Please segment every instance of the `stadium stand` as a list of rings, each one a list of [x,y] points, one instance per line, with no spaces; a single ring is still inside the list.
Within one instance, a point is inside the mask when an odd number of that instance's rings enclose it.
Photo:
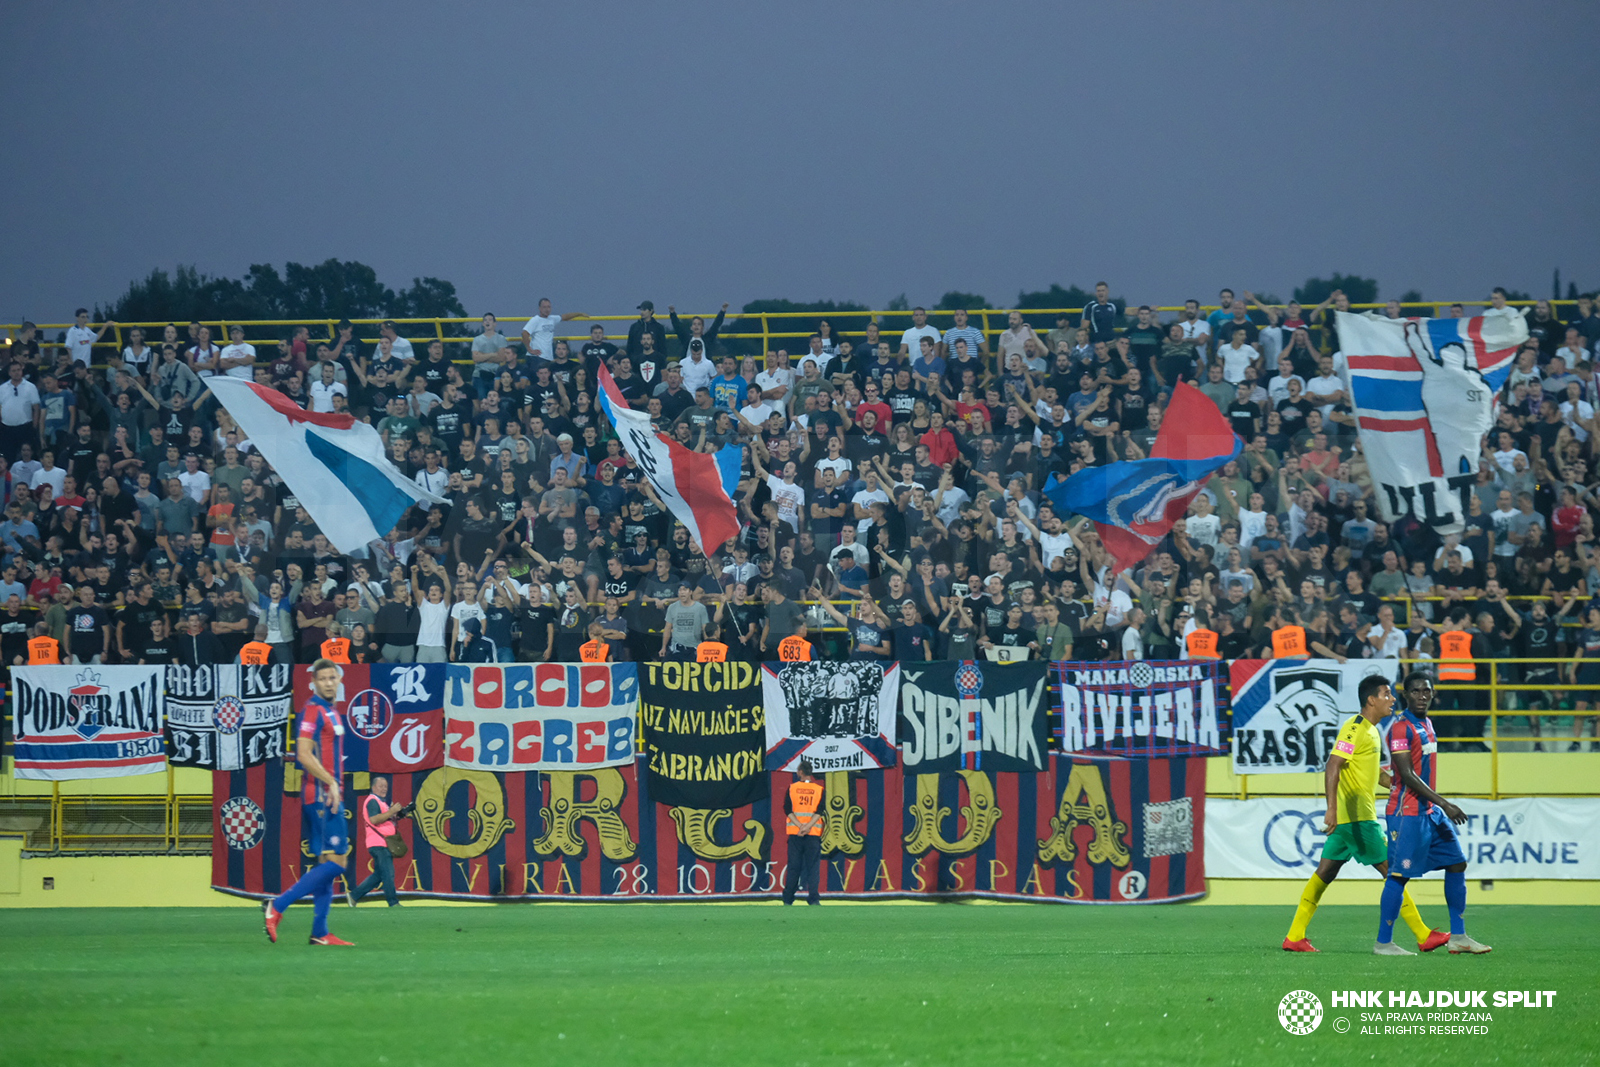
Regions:
[[[1600,683],[1600,560],[1595,553],[1597,383],[1593,367],[1600,322],[1592,299],[1524,308],[1531,335],[1499,397],[1496,428],[1485,441],[1465,532],[1442,539],[1421,522],[1381,522],[1351,414],[1331,365],[1331,307],[1267,306],[1224,292],[1220,305],[1166,309],[1098,301],[1068,314],[982,311],[912,315],[905,328],[767,330],[764,356],[700,318],[663,325],[646,309],[622,336],[559,337],[560,315],[538,315],[511,337],[489,316],[462,336],[404,339],[393,322],[364,342],[350,323],[328,324],[323,342],[296,324],[247,324],[281,340],[247,342],[244,326],[78,324],[50,342],[30,323],[10,330],[8,379],[0,385],[0,652],[8,665],[24,662],[41,629],[75,662],[207,662],[263,641],[278,661],[311,662],[333,638],[354,663],[464,657],[572,661],[595,639],[615,658],[693,655],[692,647],[662,637],[684,580],[730,659],[776,659],[779,641],[801,630],[831,658],[894,656],[906,627],[926,626],[929,658],[970,658],[996,647],[1045,659],[1269,658],[1296,626],[1312,656],[1437,660],[1446,639],[1472,658],[1450,699],[1458,716],[1442,723],[1461,748],[1482,748],[1489,688],[1501,709],[1525,710],[1530,744],[1577,747],[1597,695],[1561,686]],[[255,379],[314,411],[349,411],[381,432],[396,466],[450,504],[411,512],[389,536],[354,555],[338,554],[205,386],[216,373]],[[1210,479],[1186,516],[1140,567],[1116,573],[1086,519],[1056,512],[1040,492],[1050,477],[1149,453],[1173,384],[1193,381],[1246,441],[1242,456]],[[627,401],[692,450],[746,449],[735,493],[741,535],[702,556],[622,451],[596,401],[597,366],[604,360]],[[1383,314],[1467,315],[1462,305],[1404,309],[1392,302]],[[1578,715],[1558,740],[1539,716]]]

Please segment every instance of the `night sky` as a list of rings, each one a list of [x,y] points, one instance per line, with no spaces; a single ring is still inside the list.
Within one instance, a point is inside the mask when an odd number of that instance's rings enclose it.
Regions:
[[[1386,298],[1416,287],[1429,299],[1479,299],[1496,283],[1549,296],[1553,267],[1587,291],[1600,287],[1600,20],[1592,3],[1326,4],[806,3],[348,4],[25,3],[4,9],[0,137],[7,158],[0,208],[0,321],[65,321],[77,304],[107,303],[154,267],[194,264],[207,273],[240,276],[251,263],[361,259],[394,289],[423,274],[454,280],[469,313],[528,314],[546,294],[560,311],[627,313],[644,297],[692,311],[768,297],[929,303],[955,288],[1006,306],[1023,290],[1104,280],[1135,303],[1211,299],[1222,284],[1287,295],[1309,276],[1341,271],[1376,277]]]

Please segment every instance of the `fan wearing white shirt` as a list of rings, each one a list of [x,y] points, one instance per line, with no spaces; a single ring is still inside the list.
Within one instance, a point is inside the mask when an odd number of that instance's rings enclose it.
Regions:
[[[800,519],[806,496],[804,488],[795,481],[797,466],[792,460],[784,464],[782,476],[770,473],[766,475],[766,482],[781,519],[789,524],[797,533],[800,528]]]
[[[1243,329],[1236,329],[1232,331],[1229,343],[1219,346],[1218,353],[1223,362],[1224,370],[1224,380],[1236,385],[1244,381],[1246,371],[1249,367],[1259,365],[1260,355],[1258,351],[1245,341],[1246,333]]]
[[[520,334],[530,357],[535,360],[552,361],[554,356],[554,335],[556,327],[564,321],[586,318],[583,313],[552,314],[552,304],[548,298],[541,298],[538,303],[538,314],[530,318]]]
[[[210,328],[202,325],[198,329],[196,336],[196,344],[188,350],[187,357],[191,368],[197,376],[204,378],[216,376],[221,373],[221,350],[212,343]]]
[[[779,409],[771,403],[763,402],[748,404],[739,411],[740,416],[759,429],[764,429],[766,421],[772,414],[778,413]]]
[[[409,340],[399,336],[396,324],[391,320],[387,320],[380,325],[380,337],[391,342],[390,353],[392,357],[405,362],[415,362],[415,357],[413,346]]]
[[[89,327],[89,310],[81,307],[75,311],[75,324],[66,331],[65,346],[74,362],[88,365],[92,363],[92,345],[101,341],[107,330],[117,326],[116,321],[106,321],[97,331]]]
[[[333,400],[334,394],[343,395],[348,399],[348,390],[344,384],[336,381],[333,363],[322,363],[320,379],[312,384],[309,391],[310,410],[317,413],[331,413],[335,410]]]
[[[900,354],[909,359],[913,353],[920,353],[920,339],[927,336],[936,347],[943,338],[937,328],[927,324],[927,313],[925,308],[919,306],[913,309],[913,327],[903,332],[900,345]]]
[[[775,366],[771,365],[756,376],[756,383],[764,400],[781,403],[793,386],[796,372],[789,366],[789,356],[786,350],[780,350],[774,355]]]
[[[254,381],[254,365],[256,358],[256,348],[244,342],[244,329],[240,326],[232,326],[230,330],[231,343],[222,350],[218,366],[226,376]]]

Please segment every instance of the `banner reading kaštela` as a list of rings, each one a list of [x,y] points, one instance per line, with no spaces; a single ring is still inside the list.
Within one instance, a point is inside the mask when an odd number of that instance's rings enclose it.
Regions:
[[[125,776],[161,771],[166,766],[166,747],[163,732],[162,669],[157,666],[54,666],[12,667],[13,703],[14,772],[18,779],[63,780]]]
[[[761,677],[757,665],[743,662],[707,663],[640,663],[640,720],[651,795],[661,803],[695,809],[737,808],[768,797],[768,776],[764,773],[766,736]]]
[[[1359,660],[1344,662],[1326,659],[1287,659],[1279,660],[1237,660],[1230,663],[1234,733],[1233,764],[1234,774],[1320,772],[1343,723],[1358,712],[1357,690],[1361,680],[1368,675],[1393,676],[1400,666],[1396,660]]]

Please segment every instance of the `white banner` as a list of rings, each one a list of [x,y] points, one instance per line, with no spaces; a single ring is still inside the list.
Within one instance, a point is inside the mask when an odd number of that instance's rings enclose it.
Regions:
[[[1512,355],[1529,334],[1521,315],[1487,315],[1466,319],[1393,319],[1337,312],[1337,324],[1341,353],[1337,362],[1357,420],[1362,451],[1371,471],[1381,518],[1390,523],[1409,513],[1443,533],[1461,531],[1468,493],[1476,480],[1482,437],[1493,425],[1492,399]]]
[[[783,665],[765,664],[762,669],[766,743],[766,770],[794,772],[803,758],[818,772],[875,769],[896,765],[896,712],[900,686],[900,664],[864,661],[843,662],[815,661]]]
[[[1358,711],[1357,690],[1362,677],[1381,674],[1392,679],[1400,664],[1394,660],[1358,660],[1345,663],[1324,659],[1287,659],[1283,660],[1235,660],[1231,665],[1233,724],[1233,768],[1235,774],[1320,772],[1342,723]]]
[[[161,771],[166,767],[166,747],[163,735],[162,667],[156,666],[80,666],[54,665],[12,667],[13,701],[14,774],[18,779],[63,780],[125,776]]]
[[[445,719],[445,763],[450,766],[491,771],[577,770],[630,764],[634,761],[639,689],[636,663],[574,664],[446,665],[443,708]]]
[[[1458,803],[1471,819],[1457,828],[1471,879],[1600,879],[1600,798],[1531,797],[1496,801],[1464,799]],[[1270,878],[1305,879],[1316,868],[1325,839],[1321,831],[1325,806],[1321,797],[1308,796],[1295,798],[1207,799],[1205,837],[1207,876],[1217,878]],[[1351,861],[1342,870],[1339,877],[1377,878],[1376,870]]]

